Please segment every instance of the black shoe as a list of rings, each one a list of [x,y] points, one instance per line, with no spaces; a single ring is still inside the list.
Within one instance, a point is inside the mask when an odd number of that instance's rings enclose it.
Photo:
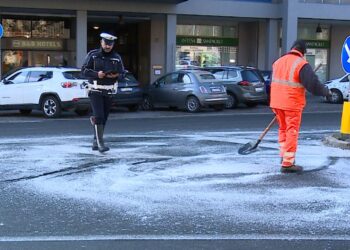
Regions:
[[[300,166],[293,164],[293,165],[286,167],[282,166],[281,168],[281,172],[284,173],[299,173],[303,171],[303,168]]]

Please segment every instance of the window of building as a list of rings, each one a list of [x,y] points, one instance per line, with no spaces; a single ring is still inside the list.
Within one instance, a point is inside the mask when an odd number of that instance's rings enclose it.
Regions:
[[[177,25],[177,40],[176,63],[176,69],[180,69],[200,66],[200,67],[236,64],[238,41],[238,34],[236,26],[201,25],[182,25]],[[182,62],[192,62],[185,64]]]
[[[38,38],[51,38],[70,39],[70,34],[69,21],[63,20],[48,20],[44,19],[36,20],[30,20],[7,18],[3,18],[2,23],[4,31],[4,37],[8,37],[10,38],[15,37]]]
[[[9,19],[3,19],[2,22],[3,27],[4,37],[24,37],[28,38],[31,37],[31,21],[27,20]]]
[[[328,59],[330,43],[330,27],[329,25],[314,23],[302,23],[298,25],[298,38],[306,41],[307,45],[307,52],[305,56],[310,65],[314,68],[316,68],[321,65],[316,72],[318,77],[321,82],[325,82],[328,78],[328,74],[329,68],[328,63],[329,59]],[[321,27],[321,32],[316,32],[318,26]]]

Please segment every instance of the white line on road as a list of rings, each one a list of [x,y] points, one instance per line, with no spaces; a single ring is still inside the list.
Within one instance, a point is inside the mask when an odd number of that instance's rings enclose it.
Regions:
[[[350,241],[350,235],[319,236],[315,235],[311,236],[309,235],[305,236],[283,235],[262,235],[258,234],[246,235],[239,234],[237,235],[97,235],[75,236],[35,236],[13,237],[0,237],[0,242],[38,242],[47,241],[45,242],[54,241],[79,241],[112,240],[339,240]]]

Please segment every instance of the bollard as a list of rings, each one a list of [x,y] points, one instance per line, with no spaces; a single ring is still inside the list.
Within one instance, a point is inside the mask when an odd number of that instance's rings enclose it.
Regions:
[[[344,102],[343,107],[342,118],[341,123],[341,127],[340,131],[342,136],[342,139],[345,140],[350,138],[350,102]]]

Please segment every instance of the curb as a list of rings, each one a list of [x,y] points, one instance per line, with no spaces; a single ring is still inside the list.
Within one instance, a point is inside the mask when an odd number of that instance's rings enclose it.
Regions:
[[[350,150],[350,140],[348,139],[342,139],[340,132],[329,136],[327,136],[321,141],[327,146],[334,147],[342,149],[346,149]]]

